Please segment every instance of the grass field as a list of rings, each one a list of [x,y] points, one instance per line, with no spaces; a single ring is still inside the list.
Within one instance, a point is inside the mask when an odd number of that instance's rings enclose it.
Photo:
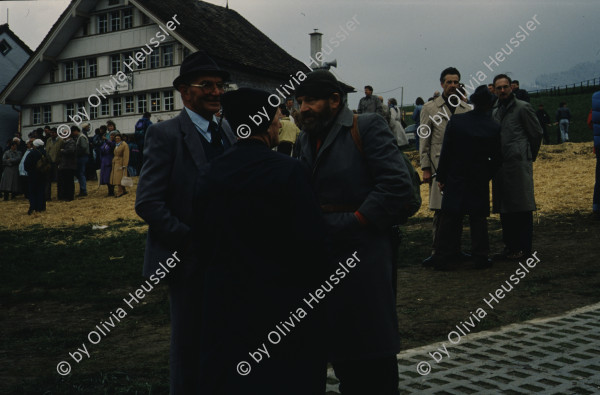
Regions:
[[[69,202],[49,202],[47,213],[27,217],[27,203],[22,197],[10,202],[0,201],[0,250],[2,277],[0,292],[3,313],[0,322],[2,336],[0,393],[24,394],[163,394],[168,393],[169,310],[166,288],[160,284],[133,308],[126,307],[123,299],[140,287],[146,226],[134,213],[135,186],[128,195],[118,199],[105,197],[106,187],[95,190],[90,184],[88,197]],[[595,160],[589,143],[569,143],[543,147],[534,168],[536,198],[539,208],[534,218],[534,248],[542,262],[493,309],[486,308],[488,314],[474,330],[479,331],[529,319],[557,314],[600,301],[600,266],[597,253],[600,224],[590,219]],[[516,270],[516,263],[500,263],[487,270],[475,271],[466,267],[455,272],[441,273],[423,269],[419,264],[431,251],[431,213],[425,206],[405,227],[398,276],[398,316],[403,349],[436,342],[445,338],[450,330],[484,303],[482,299],[498,288]],[[123,307],[126,314],[94,345],[90,344],[88,334]],[[489,219],[491,244],[496,251],[502,247],[498,216]],[[57,363],[68,360],[73,368],[68,376],[57,374]],[[85,343],[88,354],[77,363],[69,356]],[[464,236],[465,250],[469,248],[467,228]],[[423,200],[427,202],[427,188],[422,187]],[[93,225],[106,225],[106,229],[93,229]]]

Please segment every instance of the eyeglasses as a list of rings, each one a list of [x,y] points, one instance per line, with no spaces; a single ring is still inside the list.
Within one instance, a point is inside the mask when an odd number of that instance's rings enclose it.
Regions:
[[[188,84],[188,85],[193,87],[197,87],[201,89],[205,92],[210,92],[214,91],[215,87],[220,91],[225,91],[225,89],[229,86],[225,83],[221,82],[214,83],[216,82],[210,81],[203,81],[199,84]]]

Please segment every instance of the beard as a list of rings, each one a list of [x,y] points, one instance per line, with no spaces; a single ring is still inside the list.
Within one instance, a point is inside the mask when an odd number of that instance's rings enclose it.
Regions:
[[[330,123],[333,118],[333,112],[328,102],[325,105],[322,110],[323,111],[318,112],[310,110],[306,110],[300,114],[300,120],[302,124],[302,129],[310,135],[314,135],[323,133]]]

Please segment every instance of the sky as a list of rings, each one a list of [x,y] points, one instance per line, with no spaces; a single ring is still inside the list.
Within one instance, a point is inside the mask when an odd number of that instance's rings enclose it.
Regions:
[[[444,68],[451,66],[458,68],[465,83],[488,84],[498,73],[506,73],[521,82],[521,88],[535,89],[535,78],[542,74],[564,71],[581,62],[595,62],[600,60],[600,25],[597,21],[600,10],[600,0],[405,0],[230,0],[228,4],[290,54],[307,65],[310,61],[310,33],[317,29],[322,33],[324,46],[338,34],[346,38],[325,57],[325,61],[337,60],[338,66],[330,69],[338,78],[355,87],[357,92],[349,96],[349,106],[354,109],[363,95],[363,85],[373,85],[376,94],[387,98],[393,97],[410,106],[419,95],[426,100],[436,90],[440,90],[439,75]],[[33,51],[68,4],[68,0],[0,1],[0,23],[6,23],[6,10],[10,9],[9,26]],[[507,53],[497,65],[490,61],[503,47]],[[346,24],[353,19],[358,22],[352,32],[347,29]],[[210,3],[224,6],[227,0],[209,0]],[[600,77],[599,71],[588,78]],[[566,84],[580,81],[562,81]]]

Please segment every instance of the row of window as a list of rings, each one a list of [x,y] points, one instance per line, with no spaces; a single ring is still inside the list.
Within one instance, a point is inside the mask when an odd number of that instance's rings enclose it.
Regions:
[[[97,33],[101,34],[111,32],[132,28],[133,24],[133,17],[132,8],[114,11],[103,14],[97,15]],[[88,32],[84,32],[84,34]]]
[[[128,67],[124,65],[125,61],[131,68],[139,70],[144,69],[153,69],[163,67],[173,66],[174,62],[174,45],[165,45],[155,49],[141,61],[133,60],[134,52],[132,51],[119,54],[114,54],[110,56],[110,72],[113,76],[120,71],[126,72],[130,71]],[[66,81],[89,78],[95,78],[98,74],[98,69],[97,58],[89,58],[87,59],[81,59],[63,62],[65,72],[64,79]],[[50,82],[55,82],[55,69],[50,72]]]
[[[170,111],[174,111],[174,100],[173,91],[159,91],[136,95],[130,95],[122,97],[115,97],[101,101],[100,105],[94,107],[85,101],[65,104],[65,121],[69,122],[71,117],[75,116],[79,112],[89,114],[90,119],[95,119],[108,116],[117,117],[126,114],[143,113],[147,111],[153,112]],[[52,110],[50,105],[32,108],[32,125],[47,124],[52,122]]]

